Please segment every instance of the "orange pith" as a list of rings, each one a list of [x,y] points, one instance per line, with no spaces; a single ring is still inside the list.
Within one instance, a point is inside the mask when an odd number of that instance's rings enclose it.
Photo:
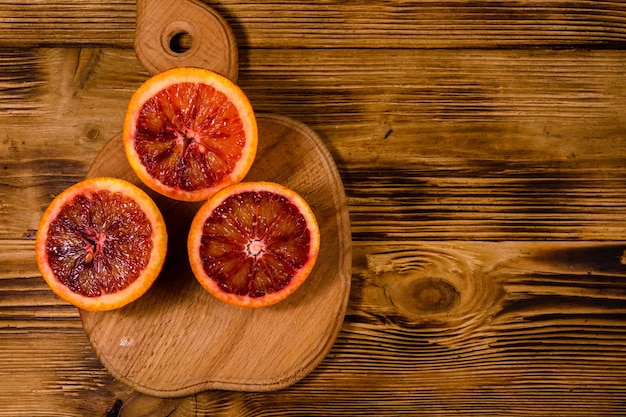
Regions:
[[[188,254],[193,272],[200,284],[215,297],[227,303],[244,307],[261,307],[276,304],[294,292],[311,273],[319,252],[320,234],[314,214],[303,198],[287,187],[269,182],[241,182],[219,191],[200,208],[192,222],[188,239]]]
[[[255,158],[258,139],[256,119],[251,105],[245,94],[235,83],[216,73],[205,69],[180,67],[165,71],[150,78],[131,97],[124,120],[123,137],[127,157],[132,168],[139,178],[150,188],[173,199],[185,201],[203,201],[225,186],[241,181],[249,170]]]
[[[59,297],[81,309],[91,311],[101,311],[119,308],[137,299],[147,291],[156,279],[163,265],[167,248],[167,233],[164,220],[158,208],[147,194],[137,187],[121,179],[102,177],[82,181],[68,188],[54,199],[42,216],[36,239],[36,255],[39,268],[44,280]]]

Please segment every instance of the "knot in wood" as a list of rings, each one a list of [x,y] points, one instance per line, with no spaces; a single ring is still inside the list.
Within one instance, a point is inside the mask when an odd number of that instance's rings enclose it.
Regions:
[[[443,326],[467,330],[478,326],[498,309],[502,292],[501,287],[486,270],[486,265],[480,257],[480,252],[461,248],[456,244],[443,244],[439,246],[431,245],[414,245],[391,248],[367,255],[367,264],[369,276],[375,288],[382,289],[386,298],[393,309],[387,310],[390,315],[392,310],[398,323],[429,327],[439,330]],[[372,288],[372,294],[376,294],[376,289]],[[378,298],[375,302],[382,303]]]
[[[456,288],[450,283],[442,279],[432,278],[405,279],[400,285],[395,286],[393,292],[389,295],[394,305],[404,311],[417,315],[426,313],[430,314],[442,312],[447,312],[454,308],[458,303],[460,295]]]

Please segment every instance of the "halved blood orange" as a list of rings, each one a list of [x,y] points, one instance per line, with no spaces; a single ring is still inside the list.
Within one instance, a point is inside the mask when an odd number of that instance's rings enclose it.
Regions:
[[[320,232],[316,219],[311,209],[302,197],[287,187],[272,182],[241,182],[223,189],[202,205],[192,221],[188,238],[188,254],[193,272],[199,282],[207,291],[220,300],[233,305],[247,307],[261,307],[275,304],[289,296],[306,280],[314,266],[319,252]]]
[[[41,219],[36,239],[36,259],[43,278],[54,292],[62,299],[84,310],[101,311],[119,308],[137,299],[149,289],[158,276],[164,263],[167,247],[167,232],[164,220],[158,208],[153,201],[143,190],[128,182],[117,178],[100,177],[85,180],[71,186],[56,197],[47,208]]]
[[[126,113],[123,130],[123,140],[130,165],[139,178],[150,188],[173,199],[185,201],[203,201],[225,186],[241,181],[250,169],[256,154],[258,138],[256,119],[251,104],[241,88],[224,76],[205,69],[178,67],[158,74],[149,79],[132,95]]]

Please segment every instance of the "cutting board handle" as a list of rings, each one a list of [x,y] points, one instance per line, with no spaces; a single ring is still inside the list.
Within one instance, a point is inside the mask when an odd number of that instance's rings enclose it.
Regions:
[[[137,56],[146,69],[153,74],[175,67],[189,66],[210,69],[224,75],[233,81],[237,81],[238,71],[238,55],[236,39],[228,23],[214,10],[198,0],[137,0],[136,27],[134,45]]]

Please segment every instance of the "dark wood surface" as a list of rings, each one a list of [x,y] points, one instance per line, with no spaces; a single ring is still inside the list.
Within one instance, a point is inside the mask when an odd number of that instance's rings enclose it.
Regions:
[[[149,75],[136,58],[133,48],[135,1],[62,0],[54,3],[0,1],[0,416],[103,416],[122,405],[124,416],[265,416],[465,415],[470,416],[626,416],[626,10],[622,1],[373,1],[209,2],[232,27],[239,45],[239,82],[258,111],[288,116],[309,126],[319,135],[336,162],[346,190],[353,244],[351,292],[346,317],[334,347],[311,374],[287,389],[266,393],[211,391],[167,401],[140,395],[108,374],[95,355],[82,328],[78,311],[55,297],[39,276],[34,256],[34,236],[42,212],[58,192],[83,178],[100,149],[120,131],[128,97]]]

